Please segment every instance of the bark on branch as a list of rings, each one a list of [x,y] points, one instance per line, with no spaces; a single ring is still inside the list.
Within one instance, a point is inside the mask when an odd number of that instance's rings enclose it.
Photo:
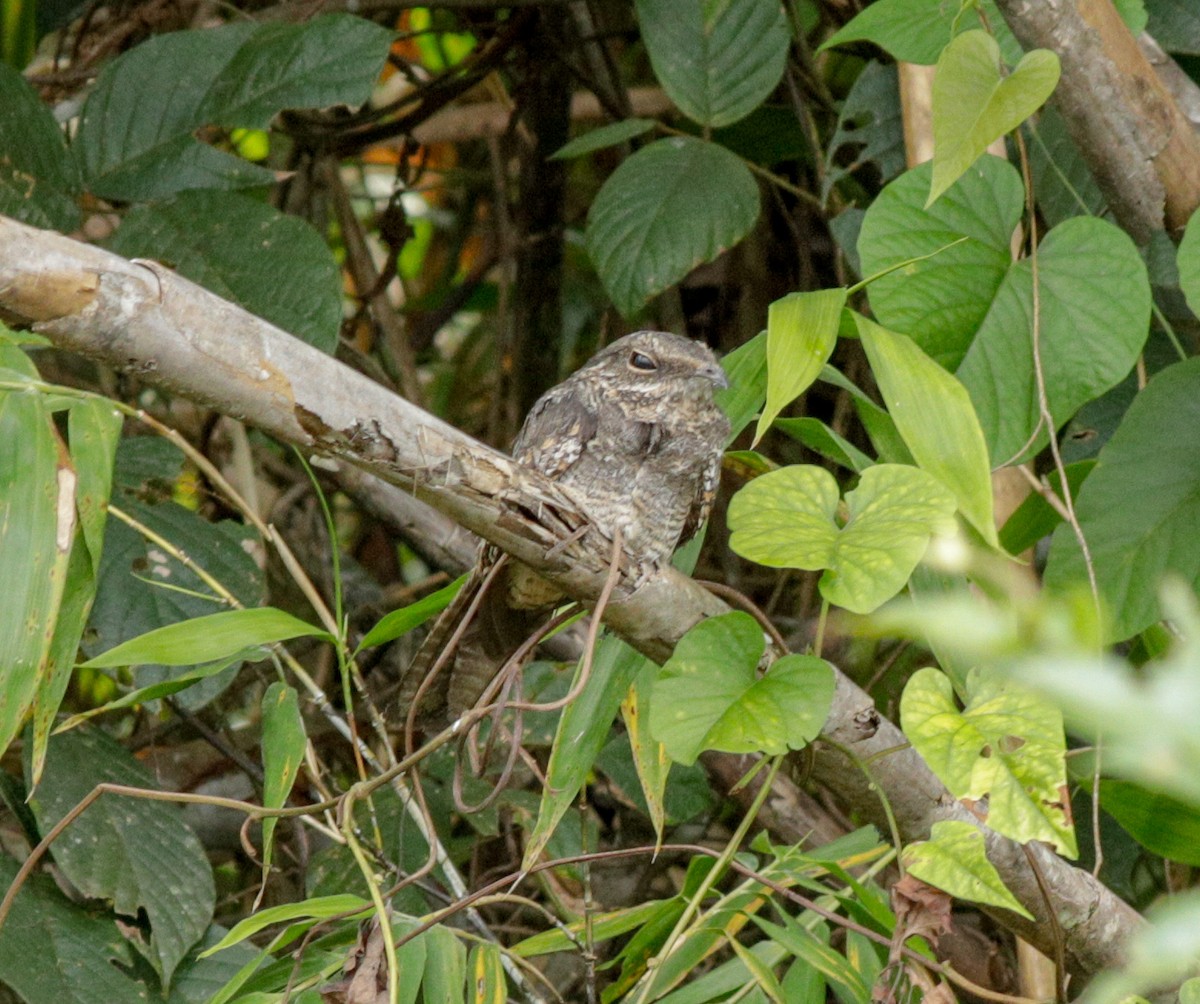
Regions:
[[[1063,73],[1053,99],[1063,115],[1070,133],[1097,181],[1118,223],[1139,243],[1145,243],[1156,230],[1179,231],[1200,203],[1200,138],[1109,0],[997,0],[997,5],[1015,36],[1026,49],[1046,48],[1059,54]]]
[[[322,464],[354,465],[393,487],[372,493],[377,503],[399,490],[424,502],[533,567],[577,600],[592,602],[602,589],[610,545],[559,486],[470,438],[316,350],[156,264],[128,261],[109,252],[0,217],[0,317],[31,327],[60,346],[104,362],[232,416],[327,459]],[[814,776],[842,797],[856,815],[887,829],[881,799],[886,797],[905,842],[925,838],[934,822],[949,818],[979,824],[943,787],[893,724],[882,719],[867,694],[841,674],[826,734],[860,762],[870,762],[870,779],[847,756],[828,746],[817,751]],[[1077,986],[1098,970],[1121,962],[1124,942],[1140,922],[1137,914],[1095,879],[1039,846],[1030,852],[980,826],[1004,882],[1038,919],[1032,923],[999,910],[996,918],[1053,958],[1058,943]],[[605,613],[608,625],[649,658],[662,662],[691,625],[729,608],[699,585],[668,567],[637,584],[624,577]],[[1051,922],[1030,858],[1035,861],[1049,890],[1057,921]]]

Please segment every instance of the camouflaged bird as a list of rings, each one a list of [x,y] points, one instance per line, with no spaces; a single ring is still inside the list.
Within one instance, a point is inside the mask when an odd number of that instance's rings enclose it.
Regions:
[[[728,386],[727,378],[708,346],[670,333],[640,330],[611,344],[534,404],[514,444],[513,457],[564,486],[596,526],[611,538],[619,526],[624,550],[640,567],[665,562],[679,544],[691,538],[708,517],[718,484],[722,452],[730,430],[728,419],[714,402],[714,391]],[[473,705],[501,666],[563,597],[560,590],[526,566],[514,562],[500,572],[453,654],[445,703],[452,718]],[[494,547],[485,546],[468,581],[430,634],[413,664],[414,675],[424,676],[499,555]],[[429,712],[439,712],[443,702],[436,697],[424,703]]]

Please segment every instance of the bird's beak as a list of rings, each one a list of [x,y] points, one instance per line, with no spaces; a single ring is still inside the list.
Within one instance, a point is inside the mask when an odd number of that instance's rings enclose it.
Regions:
[[[700,375],[712,382],[716,388],[724,390],[729,388],[730,384],[727,376],[722,367],[718,364],[703,367],[700,371]]]

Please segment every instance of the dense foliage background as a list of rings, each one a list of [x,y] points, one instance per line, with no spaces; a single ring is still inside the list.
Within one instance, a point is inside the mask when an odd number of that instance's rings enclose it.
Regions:
[[[248,2],[0,0],[0,713],[1,999],[47,1001],[663,1001],[1122,1000],[1131,993],[1197,995],[1200,916],[1192,869],[1200,863],[1200,649],[1199,227],[1200,15],[1169,0],[1061,4],[1050,32],[1040,7],[1009,0],[765,0]],[[733,386],[720,397],[734,427],[715,519],[675,563],[716,585],[703,621],[684,581],[658,577],[666,606],[628,604],[601,639],[571,626],[460,729],[407,719],[408,669],[426,623],[450,602],[474,549],[445,512],[501,535],[544,518],[537,501],[474,490],[486,461],[428,416],[504,450],[532,402],[602,345],[637,327],[681,331],[718,349]],[[424,410],[330,418],[371,400],[361,376]],[[604,577],[567,590],[594,606]]]

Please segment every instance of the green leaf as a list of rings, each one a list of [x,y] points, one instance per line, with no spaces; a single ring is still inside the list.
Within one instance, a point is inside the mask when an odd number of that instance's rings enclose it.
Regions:
[[[876,0],[822,44],[820,50],[857,41],[870,41],[881,47],[899,61],[928,65],[934,65],[954,34],[979,27],[982,16],[999,39],[1002,52],[1008,61],[1013,62],[1020,58],[1021,49],[992,0],[984,0],[979,6],[978,16],[967,16],[966,5],[955,3],[932,3],[927,0]]]
[[[1200,866],[1200,809],[1176,798],[1153,791],[1131,782],[1105,779],[1100,784],[1101,805],[1134,839],[1158,856],[1192,866]]]
[[[931,360],[911,339],[891,332],[856,313],[858,331],[888,411],[919,467],[936,478],[954,494],[960,512],[988,544],[999,546],[994,523],[990,467],[982,430],[968,394],[958,380]]]
[[[933,824],[930,839],[907,845],[903,851],[903,862],[908,873],[958,899],[1000,907],[1014,912],[1030,920],[1035,919],[1011,893],[986,855],[983,834],[977,827],[965,821],[943,820]]]
[[[328,633],[276,608],[263,607],[221,612],[162,627],[125,642],[83,664],[87,668],[108,668],[150,663],[171,666],[191,665],[228,658],[245,650],[299,637],[315,637],[328,641],[334,640]]]
[[[648,726],[651,691],[659,669],[649,662],[630,688],[621,708],[628,746],[643,801],[655,833],[656,846],[661,844],[666,823],[665,793],[671,768],[671,761],[664,746],[649,735]]]
[[[823,924],[817,924],[814,931],[787,914],[782,914],[783,926],[772,923],[757,915],[752,915],[751,919],[771,940],[808,965],[841,990],[836,995],[837,1000],[865,1004],[871,1000],[870,989],[861,972],[843,955],[831,946],[828,928]]]
[[[236,924],[219,942],[201,952],[201,958],[209,957],[243,941],[268,927],[297,920],[323,920],[340,916],[352,917],[364,915],[372,910],[371,900],[347,894],[317,897],[260,910]]]
[[[508,1000],[507,985],[501,960],[500,952],[496,945],[485,942],[476,945],[471,951],[467,961],[473,1004],[504,1004]]]
[[[1060,67],[1057,55],[1043,48],[1026,53],[1009,76],[1000,75],[1000,51],[997,42],[983,30],[971,30],[956,36],[939,57],[932,92],[934,151],[932,178],[926,206],[930,205],[948,188],[985,152],[991,143],[1016,128],[1049,98],[1059,79]]]
[[[674,137],[653,142],[627,159],[606,182],[592,204],[586,228],[586,242],[590,256],[610,297],[623,314],[631,315],[656,294],[683,278],[697,265],[711,260],[744,238],[759,216],[759,188],[749,170],[737,157],[722,148],[692,137]]]
[[[766,647],[761,627],[747,613],[735,612],[701,621],[680,640],[653,687],[649,726],[651,735],[665,746],[673,761],[691,765],[705,748],[737,753],[761,752],[773,755],[803,747],[821,731],[832,701],[834,680],[829,664],[813,656],[790,655],[776,660],[760,678],[756,669]]]
[[[811,385],[828,361],[836,344],[841,315],[846,299],[846,289],[840,288],[794,293],[772,303],[768,309],[767,348],[767,390],[766,403],[757,425],[754,443],[759,441],[783,409]]]
[[[35,785],[41,777],[47,741],[77,660],[80,641],[95,598],[97,569],[101,560],[111,486],[113,462],[123,423],[122,417],[106,399],[87,397],[74,400],[68,411],[69,449],[76,476],[75,501],[78,523],[72,541],[62,598],[55,623],[46,668],[39,681],[32,716],[31,777]]]
[[[113,503],[186,554],[190,561],[226,587],[245,608],[259,607],[264,601],[263,573],[252,557],[258,544],[254,530],[230,519],[214,523],[172,501],[158,501],[175,493],[184,458],[177,448],[159,437],[133,437],[119,442],[114,476]],[[179,621],[210,614],[225,604],[195,571],[115,517],[109,519],[92,616],[81,646],[86,656],[94,656],[143,633]],[[230,685],[237,667],[191,687],[177,699],[190,711],[201,707]],[[132,670],[133,686],[142,688],[180,675],[169,667],[146,664]]]
[[[952,37],[953,23],[952,17],[958,6],[931,3],[926,0],[875,0],[825,41],[818,51],[859,41],[870,41],[884,49],[897,60],[924,65],[933,65]]]
[[[54,627],[63,598],[76,526],[74,499],[76,476],[65,456],[60,456],[61,445],[40,394],[29,392],[0,392],[0,579],[4,584],[4,600],[0,605],[0,750],[5,750],[20,729],[34,701],[52,655]]]
[[[386,57],[393,33],[348,14],[327,14],[302,24],[237,22],[208,29],[167,33],[150,38],[106,65],[84,107],[75,144],[89,189],[105,198],[131,200],[163,198],[191,188],[234,188],[271,184],[275,174],[196,140],[196,131],[207,125],[264,129],[274,115],[286,108],[323,107],[341,103],[357,105],[365,101]]]
[[[984,157],[931,207],[923,206],[931,175],[929,163],[908,171],[886,186],[865,213],[858,245],[864,275],[878,275],[868,286],[872,310],[881,325],[909,336],[938,363],[953,371],[962,361],[1012,262],[1011,239],[1022,212],[1024,193],[1017,169],[999,158]]]
[[[652,66],[668,97],[690,118],[707,128],[728,125],[748,115],[769,96],[781,79],[790,39],[782,8],[775,0],[740,0],[736,3],[714,3],[701,0],[636,0],[639,23]]]
[[[641,118],[630,118],[590,130],[567,143],[550,156],[550,160],[563,160],[576,158],[600,149],[620,144],[654,129],[655,125],[654,120]]]
[[[442,611],[450,604],[467,578],[464,574],[446,586],[404,607],[392,611],[379,620],[366,634],[355,650],[356,655],[363,650],[385,644],[411,631]]]
[[[595,914],[587,921],[582,920],[548,929],[526,938],[511,947],[513,954],[521,958],[531,958],[556,952],[572,950],[578,942],[567,936],[567,930],[580,936],[589,924],[596,943],[606,941],[640,927],[663,908],[663,900],[650,900],[630,907],[607,912]]]
[[[129,944],[112,917],[69,901],[48,874],[33,874],[25,882],[0,933],[0,981],[25,1001],[56,1002],[60,1004],[93,1004],[98,1001],[114,1004],[146,1004],[150,998],[145,984],[136,981],[128,974],[133,962]],[[0,857],[0,885],[7,889],[17,875],[18,863],[6,855]]]
[[[954,499],[945,487],[929,474],[912,467],[882,464],[865,470],[857,488],[846,495],[848,514],[843,526],[838,524],[838,486],[832,475],[821,467],[796,465],[760,476],[745,486],[731,501],[728,517],[731,549],[746,558],[768,566],[826,570],[819,583],[824,599],[857,613],[871,612],[903,588],[934,534],[953,529]]]
[[[200,111],[203,120],[227,127],[266,129],[279,111],[290,108],[321,108],[337,105],[356,107],[368,100],[395,37],[394,33],[361,17],[344,14],[324,14],[302,23],[269,22],[258,25],[251,39],[237,49],[204,98]]]
[[[204,664],[170,678],[137,688],[99,706],[89,708],[84,711],[71,715],[54,729],[55,733],[69,731],[85,721],[112,711],[148,703],[178,693],[191,687],[198,682],[220,674],[234,665],[241,663],[244,652],[240,651],[231,657]],[[33,766],[38,766],[36,759]]]
[[[305,221],[281,213],[267,203],[238,193],[209,190],[184,192],[165,201],[132,208],[106,246],[127,258],[151,258],[167,262],[174,270],[328,353],[335,349],[341,318],[341,284],[339,268],[323,238]]]
[[[862,473],[875,462],[834,430],[818,419],[810,417],[791,419],[776,419],[775,428],[822,456],[856,473]]]
[[[177,808],[163,802],[105,794],[73,822],[65,838],[54,843],[51,854],[64,875],[84,896],[111,901],[116,913],[133,917],[144,909],[151,928],[148,956],[167,988],[177,965],[207,929],[216,899],[211,867],[195,834],[184,824]],[[42,781],[29,800],[41,831],[46,832],[102,781],[158,791],[150,774],[113,740],[96,729],[82,729],[54,737],[49,744]]]
[[[0,213],[40,228],[69,231],[78,226],[80,215],[75,198],[81,189],[78,168],[66,144],[61,126],[18,71],[0,61],[0,147],[5,153],[0,159]]]
[[[1193,314],[1200,316],[1200,212],[1195,212],[1189,220],[1178,248],[1177,265],[1179,272],[1179,285]]]
[[[909,171],[887,187],[865,216],[860,244],[865,273],[901,266],[898,270],[871,282],[871,306],[882,325],[909,336],[940,364],[955,371],[972,396],[995,466],[1009,462],[1047,440],[1047,430],[1039,428],[1036,371],[1033,362],[1033,265],[1027,258],[1013,264],[1008,242],[1021,211],[1021,186],[1014,168],[996,158],[984,157],[928,211],[922,206],[929,165]],[[1114,386],[1130,371],[1146,339],[1150,314],[1150,289],[1144,264],[1130,238],[1113,225],[1098,219],[1076,218],[1053,228],[1039,246],[1039,343],[1048,403],[1056,425],[1062,425],[1080,406]],[[949,248],[945,245],[964,236],[968,239]]]
[[[285,804],[304,758],[307,740],[296,689],[275,681],[268,688],[262,699],[263,733],[262,745],[263,767],[263,804],[265,808],[280,808]],[[268,881],[272,856],[272,836],[279,818],[271,816],[262,820],[263,870],[263,882]]]
[[[956,798],[988,799],[986,823],[990,828],[1023,844],[1035,839],[1051,843],[1060,853],[1073,858],[1077,853],[1071,818],[1065,768],[1065,743],[1061,713],[1030,690],[992,674],[973,671],[968,676],[968,694],[965,707],[959,711],[950,679],[937,669],[925,668],[911,676],[901,700],[902,729],[915,748]]]
[[[898,73],[896,66],[872,60],[863,68],[838,110],[837,128],[826,146],[824,175],[821,181],[821,198],[825,203],[832,189],[844,179],[855,175],[867,165],[873,165],[879,183],[887,183],[906,168]],[[864,13],[881,6],[877,2]]]
[[[601,639],[594,657],[591,674],[582,694],[564,709],[555,734],[536,822],[528,837],[522,868],[527,869],[536,863],[562,818],[571,807],[593,768],[594,762],[608,735],[615,717],[629,687],[648,660],[615,637],[607,636]]]
[[[451,1004],[465,1000],[464,989],[466,982],[466,951],[454,933],[446,927],[439,925],[426,932],[426,963],[422,985],[423,1001]]]
[[[1200,439],[1188,433],[1200,419],[1200,359],[1193,358],[1161,370],[1135,398],[1120,426],[1100,453],[1095,467],[1081,488],[1075,506],[1079,523],[1087,540],[1100,594],[1112,618],[1111,640],[1129,638],[1160,618],[1158,588],[1168,572],[1178,575],[1195,588],[1200,582],[1200,540],[1193,531],[1200,522]],[[1061,593],[1088,582],[1084,558],[1072,529],[1064,524],[1054,533],[1045,576],[1047,588]]]
[[[1048,405],[1056,426],[1061,426],[1079,407],[1119,383],[1132,369],[1147,339],[1152,297],[1144,263],[1130,237],[1108,221],[1082,217],[1067,220],[1049,232],[1039,247],[1040,321],[1039,343]],[[1033,300],[1032,263],[1024,258],[1012,266],[957,373],[975,403],[996,465],[1027,457],[1048,440],[1044,427],[1028,446],[1039,423],[1037,380],[1031,352]]]

